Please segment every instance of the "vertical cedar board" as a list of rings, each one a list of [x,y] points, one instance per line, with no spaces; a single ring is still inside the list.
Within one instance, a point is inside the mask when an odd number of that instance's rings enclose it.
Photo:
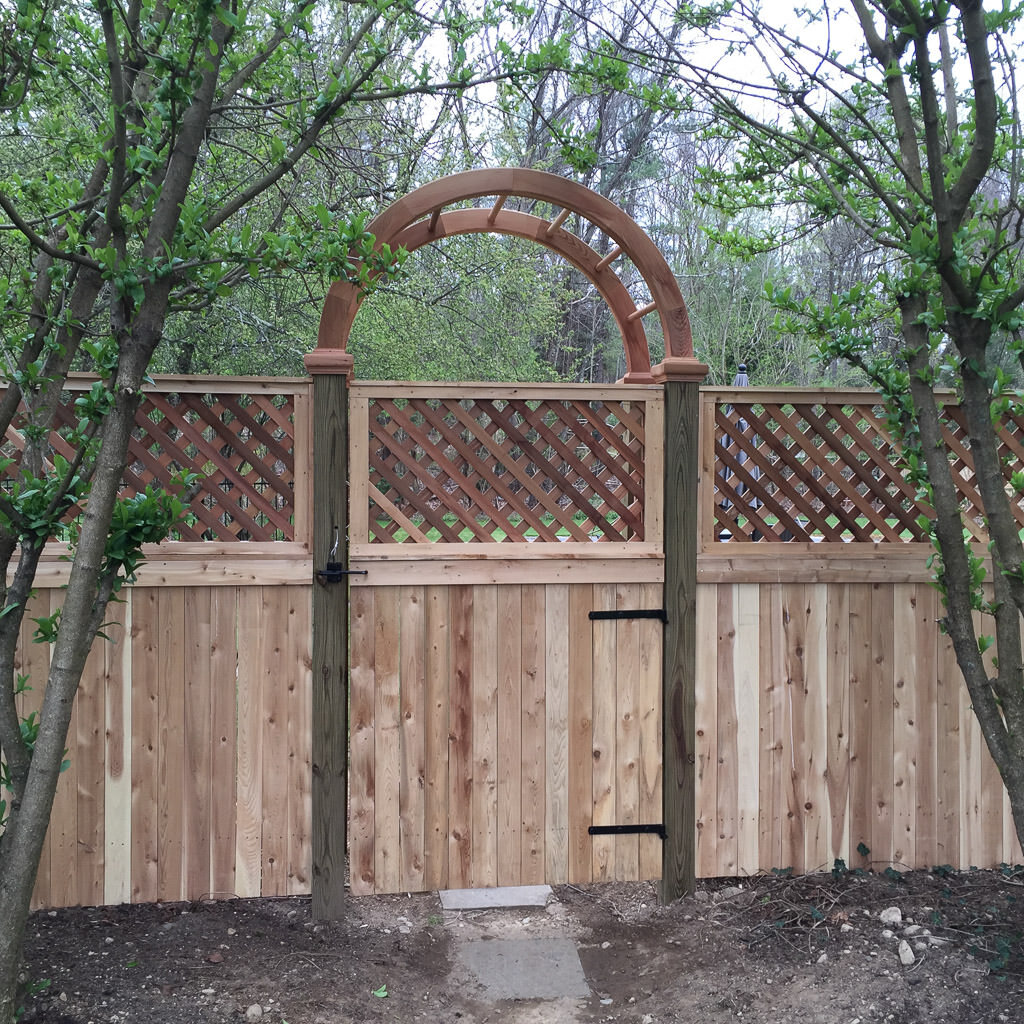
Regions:
[[[375,653],[374,608],[375,587],[356,587],[351,589],[351,691],[350,722],[351,732],[350,819],[348,826],[351,888],[354,895],[365,895],[374,892],[374,839],[375,803],[374,658]],[[317,809],[314,801],[314,828],[316,824]],[[314,889],[317,869],[314,861]]]
[[[158,839],[157,834],[157,771],[159,742],[158,721],[159,692],[158,685],[157,588],[146,588],[133,590],[131,640],[132,648],[131,762],[132,795],[131,850],[131,902],[155,902],[157,898]]]
[[[738,784],[738,726],[739,708],[736,692],[737,635],[735,602],[736,587],[721,584],[717,589],[717,644],[716,687],[711,696],[717,721],[716,742],[717,746],[715,800],[715,863],[723,875],[738,876],[737,829],[739,789]],[[698,717],[701,702],[698,696]],[[702,606],[698,595],[698,610]]]
[[[449,720],[449,692],[451,669],[449,596],[450,588],[442,586],[430,586],[425,589],[425,675],[424,796],[424,886],[429,889],[448,888],[448,834],[449,767],[448,752]]]
[[[106,613],[108,624],[104,629],[111,641],[104,644],[104,676],[106,696],[106,722],[104,824],[104,885],[103,902],[109,905],[130,902],[131,858],[131,760],[130,739],[131,717],[131,594],[125,600],[109,604]]]
[[[569,651],[566,643],[569,619],[569,585],[553,584],[546,587],[545,694],[546,723],[545,828],[544,838],[546,873],[545,881],[552,885],[568,882],[569,811],[568,806]]]
[[[662,727],[661,688],[663,624],[656,620],[640,620],[640,662],[638,674],[638,705],[640,717],[640,767],[638,780],[640,787],[639,811],[641,823],[660,823],[662,808]],[[661,838],[649,834],[640,836],[640,878],[645,880],[661,878]],[[640,587],[642,608],[656,608],[660,606],[662,588],[656,584],[645,584]]]
[[[711,588],[698,588],[695,614],[702,626],[697,638],[695,688],[695,814],[696,874],[702,878],[718,874],[717,843],[717,796],[718,790],[717,719],[719,683],[717,674],[718,651],[722,630],[717,618],[719,610],[716,591]]]
[[[615,766],[617,762],[616,731],[616,663],[615,650],[616,624],[614,620],[595,620],[593,624],[592,787],[592,818],[595,825],[616,825],[615,788]],[[593,836],[591,848],[592,876],[595,881],[613,880],[616,836]],[[615,586],[608,584],[595,584],[593,588],[595,610],[608,611],[615,608]]]
[[[374,715],[375,757],[374,780],[374,874],[376,891],[395,892],[401,888],[400,814],[399,797],[401,770],[400,695],[399,602],[401,588],[393,587],[374,588]]]
[[[497,886],[498,839],[497,790],[497,760],[498,740],[497,705],[498,615],[497,585],[475,586],[472,653],[472,810],[472,850],[470,884],[475,888]]]
[[[545,880],[544,838],[546,811],[545,788],[546,738],[545,694],[546,690],[545,647],[546,588],[538,583],[522,587],[522,676],[523,680],[521,734],[522,752],[522,781],[521,786],[522,832],[520,862],[522,884],[542,884]]]
[[[186,656],[184,737],[185,767],[184,863],[184,887],[187,898],[197,901],[213,891],[211,875],[211,840],[213,780],[211,765],[213,724],[211,710],[212,663],[211,656],[213,645],[212,604],[214,587],[191,589],[185,602],[185,634],[183,648]]]
[[[472,692],[474,588],[470,586],[456,586],[451,591],[451,637],[452,651],[448,759],[449,768],[448,883],[450,888],[465,888],[471,884],[472,803],[473,777],[472,765],[473,743]]]
[[[400,590],[400,714],[401,774],[399,782],[400,862],[400,888],[408,892],[424,890],[424,820],[426,768],[424,764],[426,716],[425,656],[425,588],[421,586],[402,586]]]
[[[526,679],[523,670],[523,587],[516,585],[498,586],[497,625],[498,633],[497,668],[497,885],[512,886],[523,884],[521,873],[524,812],[522,805],[523,778],[526,756],[522,741],[523,701]]]
[[[569,652],[568,701],[569,730],[568,741],[568,774],[569,844],[568,878],[571,883],[584,884],[592,881],[592,838],[587,831],[593,820],[592,782],[593,774],[593,628],[588,616],[594,605],[594,586],[578,583],[570,588],[567,644]]]

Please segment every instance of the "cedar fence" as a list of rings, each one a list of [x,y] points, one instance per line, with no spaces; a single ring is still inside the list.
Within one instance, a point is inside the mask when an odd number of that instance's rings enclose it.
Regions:
[[[378,891],[539,877],[538,857],[553,880],[651,877],[661,864],[654,836],[577,841],[585,822],[655,815],[660,783],[657,744],[639,681],[661,647],[657,624],[618,623],[590,636],[585,610],[657,604],[661,514],[650,484],[657,445],[648,445],[646,482],[637,456],[644,429],[624,388],[618,412],[599,417],[582,393],[537,413],[524,389],[361,385],[353,390],[352,443],[369,468],[351,488],[352,564],[379,566],[375,585],[353,584],[352,887]],[[1010,813],[938,619],[913,492],[903,481],[884,416],[871,393],[705,388],[701,394],[698,583],[696,852],[698,875],[736,875],[774,868],[828,869],[837,856],[859,867],[858,843],[874,866],[984,866],[1021,861]],[[71,768],[62,776],[35,895],[36,906],[309,893],[311,874],[311,388],[307,380],[160,378],[146,396],[125,482],[128,490],[191,467],[207,481],[179,538],[156,547],[90,657],[68,743]],[[447,659],[425,676],[448,680],[440,718],[423,720],[422,744],[439,743],[454,723],[485,715],[461,758],[438,760],[440,776],[392,775],[388,759],[409,719],[402,673],[425,674],[414,658],[391,667],[371,639],[390,621],[424,623],[449,640],[417,649]],[[531,656],[552,680],[527,708],[521,688],[509,732],[497,679],[518,676],[527,688]],[[454,800],[475,853],[428,845],[440,824],[431,817],[431,792],[449,814]],[[33,616],[58,607],[67,570],[56,545],[41,566]],[[458,497],[429,470],[443,456],[493,468]],[[450,652],[495,666],[495,691],[462,693]],[[539,438],[553,461],[547,477],[521,461],[515,432]],[[606,781],[639,776],[634,805],[599,809]],[[575,715],[574,680],[605,672],[609,690]],[[533,640],[533,655],[501,648],[501,631],[514,611]],[[551,779],[575,779],[594,812],[558,805]],[[975,500],[971,463],[950,411],[965,506]],[[28,624],[18,669],[41,678],[48,649],[31,643]],[[1018,425],[1005,435],[1008,474],[1024,450]],[[466,438],[474,416],[492,446],[485,460]],[[518,829],[515,871],[496,829]],[[551,638],[553,621],[580,635],[563,650]],[[418,860],[407,840],[410,830],[435,851]],[[499,794],[512,765],[519,766],[514,797]],[[631,581],[607,575],[616,559],[631,566]],[[378,690],[356,687],[360,673],[384,680]],[[524,574],[524,550],[548,575]],[[367,810],[366,779],[375,779],[376,800]],[[429,796],[410,800],[422,781]]]

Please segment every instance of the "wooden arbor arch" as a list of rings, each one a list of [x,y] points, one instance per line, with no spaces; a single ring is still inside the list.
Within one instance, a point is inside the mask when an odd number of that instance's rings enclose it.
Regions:
[[[551,173],[521,168],[467,171],[431,182],[400,199],[367,225],[378,243],[412,251],[445,237],[476,233],[507,234],[534,241],[554,251],[585,274],[605,300],[622,334],[626,360],[625,383],[646,383],[663,380],[703,380],[707,369],[694,359],[688,313],[673,273],[653,241],[623,209],[586,187]],[[347,351],[348,338],[362,299],[357,286],[345,281],[333,283],[325,299],[316,350],[305,358],[311,373],[352,373],[352,357]],[[614,241],[613,248],[603,256],[561,226],[572,212],[586,218]],[[632,261],[647,285],[653,301],[638,308],[612,267],[621,256]],[[652,369],[642,318],[652,311],[658,313],[665,341],[665,359]],[[503,208],[511,196],[548,202],[561,210],[552,220]],[[493,207],[445,210],[450,204],[495,195]]]
[[[531,239],[558,253],[587,275],[606,301],[622,332],[627,368],[624,383],[662,383],[664,391],[664,563],[663,613],[666,626],[662,648],[663,795],[662,898],[667,901],[692,891],[695,879],[695,699],[698,389],[707,369],[694,358],[689,318],[674,276],[655,244],[625,212],[589,189],[555,175],[526,169],[469,171],[430,183],[400,199],[367,225],[378,243],[412,250],[449,235],[495,232]],[[325,300],[316,349],[305,358],[307,370],[314,376],[313,457],[314,497],[314,569],[321,586],[313,587],[312,888],[314,917],[335,919],[344,913],[347,831],[349,634],[348,586],[326,586],[347,579],[347,554],[341,550],[348,527],[348,383],[354,364],[346,344],[362,299],[356,287],[346,281],[332,285]],[[629,258],[645,280],[653,301],[638,308],[610,266],[620,255]],[[575,212],[601,229],[614,242],[611,251],[602,256],[561,226]],[[652,367],[642,318],[653,311],[659,315],[665,340],[665,358]],[[551,221],[502,207],[510,196],[546,201],[561,209]],[[447,205],[488,196],[496,197],[492,207],[446,210]]]

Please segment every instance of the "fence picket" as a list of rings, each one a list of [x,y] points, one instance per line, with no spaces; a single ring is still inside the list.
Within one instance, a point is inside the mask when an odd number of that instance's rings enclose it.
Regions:
[[[521,794],[522,820],[521,877],[523,884],[542,884],[545,879],[546,764],[546,635],[547,587],[537,584],[529,584],[522,587],[522,672],[523,684],[522,707],[522,785]]]
[[[525,626],[523,588],[517,584],[497,587],[497,794],[497,885],[504,886],[521,884],[524,836],[523,781],[526,756],[523,738],[524,699],[527,688],[527,679],[523,665],[523,634]]]

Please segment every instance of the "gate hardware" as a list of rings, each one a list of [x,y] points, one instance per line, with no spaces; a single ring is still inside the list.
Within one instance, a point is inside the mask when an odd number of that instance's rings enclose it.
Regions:
[[[637,609],[595,610],[589,611],[589,620],[612,620],[635,619],[657,619],[667,624],[667,612],[663,609]]]
[[[617,835],[640,834],[654,834],[664,840],[666,836],[666,830],[664,824],[613,825],[593,825],[588,828],[588,835]]]
[[[329,561],[324,569],[318,570],[314,573],[318,582],[322,585],[332,584],[342,582],[347,575],[367,575],[369,570],[357,570],[345,569],[341,563]]]

